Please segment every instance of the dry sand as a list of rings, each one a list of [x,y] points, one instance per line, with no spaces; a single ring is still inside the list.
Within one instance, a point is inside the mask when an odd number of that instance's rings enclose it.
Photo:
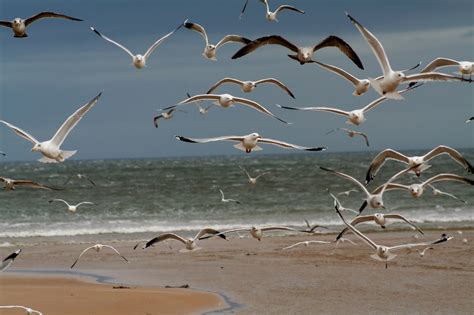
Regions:
[[[341,243],[335,251],[334,244],[304,246],[284,251],[280,249],[296,242],[313,239],[332,240],[335,235],[264,237],[261,242],[249,238],[228,240],[212,239],[200,242],[203,249],[194,252],[180,253],[181,244],[172,242],[173,250],[163,244],[144,250],[132,250],[134,242],[118,242],[113,244],[130,260],[130,264],[124,263],[119,257],[105,251],[98,253],[93,252],[85,254],[72,273],[68,274],[70,265],[87,244],[25,246],[23,252],[8,271],[0,275],[0,305],[19,303],[32,306],[43,305],[48,314],[73,314],[49,307],[45,301],[63,302],[56,294],[43,288],[51,286],[44,283],[67,283],[72,280],[40,280],[39,289],[33,293],[20,295],[21,301],[11,301],[8,291],[21,274],[22,281],[37,281],[23,277],[41,274],[68,277],[75,276],[90,279],[86,274],[108,277],[112,279],[98,278],[110,284],[100,289],[77,282],[69,289],[67,284],[60,293],[67,295],[70,290],[81,288],[88,292],[85,298],[77,299],[81,291],[77,291],[76,297],[64,298],[66,305],[94,305],[99,314],[176,314],[199,313],[206,309],[221,309],[215,313],[261,314],[472,314],[474,309],[474,231],[469,230],[458,236],[455,231],[447,232],[456,238],[429,251],[422,258],[416,253],[400,253],[386,270],[384,264],[370,259],[371,249],[359,241],[357,246],[346,243]],[[160,299],[177,301],[188,289],[175,290],[163,289],[141,289],[141,287],[159,287],[188,284],[193,290],[188,301],[180,303],[169,302],[170,308],[165,309],[154,308],[150,311],[136,309],[132,312],[123,305],[132,308],[152,301],[164,307]],[[370,237],[381,244],[392,245],[415,241],[412,237],[413,232],[386,232],[370,233]],[[219,305],[214,295],[205,294],[199,297],[199,290],[219,293],[227,305]],[[442,231],[427,231],[424,240],[437,239]],[[33,290],[23,283],[18,285],[18,292]],[[134,289],[111,289],[112,284],[129,286]],[[0,257],[12,251],[1,248]],[[467,243],[461,242],[462,237],[469,239]],[[193,306],[184,310],[188,303]],[[88,311],[81,314],[95,314]]]

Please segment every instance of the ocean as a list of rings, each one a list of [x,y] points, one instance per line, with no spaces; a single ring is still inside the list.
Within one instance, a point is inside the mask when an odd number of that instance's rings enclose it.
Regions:
[[[222,156],[125,160],[89,160],[69,161],[59,164],[44,164],[37,162],[5,162],[0,164],[1,176],[17,179],[29,179],[65,190],[51,191],[19,187],[14,191],[0,191],[0,245],[30,237],[63,237],[70,238],[108,234],[126,236],[144,232],[153,233],[176,231],[191,233],[204,227],[220,229],[258,225],[277,225],[304,226],[304,220],[330,227],[342,224],[335,212],[328,190],[335,194],[357,187],[349,181],[319,169],[318,165],[344,172],[363,181],[371,160],[379,152],[349,153],[318,153],[307,154],[263,155],[256,153],[231,156]],[[397,212],[418,223],[423,227],[440,228],[463,228],[474,227],[474,195],[472,186],[455,182],[442,182],[433,185],[468,202],[464,203],[446,196],[435,196],[428,188],[420,198],[414,198],[406,191],[390,191],[383,196],[387,210],[376,210],[380,212]],[[440,156],[430,161],[432,166],[420,178],[426,179],[440,172],[448,172],[474,178],[458,164],[447,156]],[[370,191],[403,168],[403,164],[389,160],[381,169],[374,182],[369,185]],[[359,191],[338,198],[344,207],[356,209],[362,204],[364,195]],[[96,205],[83,205],[74,213],[70,213],[64,204],[58,202],[48,203],[52,198],[60,198],[74,204],[84,201],[91,201]],[[247,177],[239,166],[243,167],[254,177],[264,172],[270,172],[259,179],[256,185],[249,184]],[[74,177],[64,186],[66,179],[78,173],[85,174],[97,183],[93,186],[86,180]],[[223,190],[226,197],[238,200],[240,204],[221,202],[219,188]],[[474,149],[460,150],[470,162],[474,164]],[[406,183],[419,181],[413,175],[406,175],[397,182]],[[408,155],[423,155],[426,151],[407,151]],[[375,213],[370,209],[366,209],[364,213]]]

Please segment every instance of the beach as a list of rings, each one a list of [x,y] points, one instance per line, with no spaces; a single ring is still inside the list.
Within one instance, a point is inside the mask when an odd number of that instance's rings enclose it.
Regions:
[[[474,306],[474,287],[473,242],[474,230],[464,229],[461,236],[456,230],[428,230],[420,239],[414,240],[412,231],[369,232],[368,236],[378,243],[389,245],[437,239],[443,232],[455,238],[428,251],[422,258],[416,252],[410,253],[402,252],[387,266],[369,257],[374,251],[353,236],[349,236],[357,245],[343,242],[335,250],[335,244],[314,244],[283,250],[281,248],[306,240],[333,240],[336,234],[306,235],[288,235],[274,234],[263,238],[260,242],[252,238],[231,237],[228,241],[215,238],[199,242],[202,249],[191,252],[179,252],[183,244],[171,242],[143,250],[133,250],[136,240],[112,241],[113,236],[102,236],[101,242],[113,245],[131,261],[127,264],[112,252],[105,251],[86,253],[72,271],[68,268],[89,242],[65,243],[46,238],[33,246],[22,246],[23,252],[9,269],[0,275],[0,305],[20,304],[41,310],[46,314],[197,314],[203,313],[216,314],[309,314],[313,313],[330,314],[470,314]],[[189,289],[171,289],[164,286],[180,287],[187,284]],[[2,256],[11,249],[1,248]],[[1,314],[17,314],[5,311]]]

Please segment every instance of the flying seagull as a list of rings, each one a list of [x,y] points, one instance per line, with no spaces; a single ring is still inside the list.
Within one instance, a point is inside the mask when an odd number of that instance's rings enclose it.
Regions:
[[[77,177],[79,179],[85,179],[90,182],[93,186],[96,186],[96,183],[87,176],[83,174],[75,174],[77,175],[72,175],[65,181],[63,185],[66,185],[73,177]]]
[[[48,201],[50,202],[48,203],[57,202],[61,202],[65,204],[68,208],[68,211],[73,212],[73,213],[76,212],[77,208],[82,205],[85,204],[95,205],[94,204],[94,203],[86,201],[85,202],[81,202],[75,205],[72,205],[65,201],[66,200],[60,199],[53,199]]]
[[[343,196],[341,195],[348,196],[353,192],[358,192],[360,191],[354,188],[344,191],[338,193],[338,196]]]
[[[21,309],[27,312],[25,313],[29,315],[35,314],[39,315],[43,315],[43,313],[39,311],[32,309],[32,308],[19,305],[0,305],[0,309]]]
[[[313,233],[313,231],[303,230],[293,228],[284,226],[271,226],[258,228],[258,227],[253,226],[250,228],[241,228],[233,229],[221,232],[215,236],[219,236],[223,234],[243,232],[250,232],[251,236],[259,241],[261,241],[262,235],[263,237],[263,232],[268,231],[285,231],[296,232],[309,233]]]
[[[141,69],[146,66],[146,62],[149,57],[158,46],[166,39],[182,27],[187,20],[181,24],[174,30],[164,36],[151,45],[148,49],[143,55],[139,54],[134,55],[131,51],[124,46],[102,34],[93,27],[91,25],[90,29],[95,32],[98,36],[124,50],[132,59],[133,64],[137,69]]]
[[[187,22],[183,25],[188,29],[195,31],[201,34],[205,41],[205,46],[204,50],[202,54],[205,58],[216,61],[216,57],[217,49],[225,44],[232,42],[247,44],[251,42],[251,40],[241,36],[237,35],[227,35],[222,38],[216,45],[210,44],[208,38],[207,34],[203,26],[199,25],[201,24]]]
[[[406,164],[414,171],[417,176],[420,176],[423,171],[432,166],[427,163],[433,158],[443,154],[447,154],[455,161],[465,168],[470,173],[474,173],[474,167],[456,150],[448,146],[440,145],[430,151],[424,155],[420,156],[407,156],[397,151],[391,149],[387,149],[379,153],[372,161],[366,175],[366,184],[373,180],[380,169],[387,160],[395,160]],[[413,168],[415,165],[419,165],[417,167]]]
[[[49,186],[45,185],[29,180],[16,180],[4,177],[0,177],[0,182],[4,182],[4,189],[7,190],[15,190],[17,186],[21,186],[33,188],[37,188],[51,190],[62,190],[62,189]]]
[[[329,244],[332,242],[324,241],[312,240],[310,241],[305,241],[299,242],[289,246],[282,248],[282,250],[286,250],[299,246],[303,245],[305,246],[309,246],[311,244]]]
[[[49,18],[59,18],[71,20],[76,21],[83,21],[83,20],[69,16],[52,12],[41,12],[26,19],[16,18],[12,21],[0,21],[0,26],[3,26],[11,28],[14,34],[14,37],[19,38],[24,38],[29,36],[26,33],[26,28],[32,23],[40,19]]]
[[[421,81],[467,81],[462,78],[437,72],[429,72],[410,75],[405,75],[403,71],[394,71],[391,67],[387,56],[381,43],[376,37],[357,21],[346,12],[347,16],[360,32],[368,43],[372,51],[376,57],[383,72],[383,77],[379,80],[369,78],[371,86],[381,95],[387,96],[388,98],[400,100],[404,98],[395,90],[400,84],[405,83]]]
[[[325,134],[328,134],[336,130],[340,131],[344,131],[350,138],[354,138],[355,136],[359,136],[363,137],[368,148],[369,146],[369,142],[367,134],[365,134],[365,133],[352,130],[345,128],[336,128]]]
[[[204,143],[220,141],[231,141],[240,142],[234,146],[235,148],[249,153],[253,150],[256,151],[262,150],[262,148],[257,145],[258,142],[270,144],[288,149],[295,149],[309,151],[321,151],[326,150],[326,147],[304,147],[284,142],[279,140],[275,140],[261,137],[258,133],[250,133],[252,134],[241,136],[226,136],[211,138],[188,138],[181,136],[175,136],[176,139],[184,142],[195,143]]]
[[[267,174],[269,174],[269,172],[265,172],[255,177],[250,176],[246,169],[240,166],[239,166],[246,174],[248,178],[248,180],[250,184],[255,185],[257,182],[258,178],[259,178]]]
[[[233,199],[226,199],[224,193],[221,189],[219,189],[221,196],[221,202],[227,203],[232,202],[237,204],[241,204],[239,203],[241,202]]]
[[[129,261],[123,256],[113,247],[109,245],[97,244],[92,246],[91,246],[82,251],[81,253],[74,263],[71,265],[70,269],[72,269],[77,263],[84,253],[91,249],[93,249],[97,252],[101,251],[104,247],[112,250],[122,258],[128,263]]]
[[[295,98],[293,94],[288,87],[278,80],[274,78],[267,78],[255,81],[243,81],[236,79],[227,77],[220,80],[213,85],[206,93],[207,94],[211,93],[218,87],[223,84],[228,83],[234,83],[240,85],[242,91],[246,93],[252,92],[259,84],[268,83],[276,85],[282,89],[293,98]]]
[[[360,69],[364,69],[361,61],[355,52],[345,41],[338,37],[333,35],[329,36],[315,46],[307,47],[298,47],[281,36],[277,35],[271,35],[256,39],[247,44],[238,51],[232,56],[232,59],[236,59],[244,56],[265,45],[278,45],[283,46],[297,54],[289,55],[287,56],[297,61],[302,65],[306,63],[311,63],[313,62],[312,58],[314,53],[318,50],[327,47],[336,47],[355,63]]]
[[[158,128],[158,121],[160,118],[165,120],[173,118],[173,112],[177,110],[174,107],[169,110],[161,113],[161,114],[154,117],[153,120],[155,127]],[[183,112],[185,111],[178,110],[179,111]]]
[[[293,6],[287,5],[280,5],[276,10],[272,12],[269,7],[268,0],[259,0],[266,5],[266,19],[269,21],[273,21],[278,22],[277,16],[279,12],[283,11],[284,10],[289,10],[294,11],[299,13],[304,14],[305,12]]]
[[[474,70],[474,62],[470,61],[457,61],[452,59],[440,57],[434,60],[428,64],[425,68],[420,71],[420,73],[432,72],[437,69],[447,67],[453,66],[458,67],[458,71],[463,75],[461,76],[468,75],[470,79]]]
[[[23,250],[19,249],[12,253],[4,259],[2,261],[0,265],[0,271],[5,271],[13,262],[21,252]]]
[[[338,210],[342,212],[342,211],[346,211],[354,213],[358,215],[359,213],[359,212],[352,209],[346,208],[342,206],[340,202],[337,198],[336,196],[331,193],[329,193],[330,195],[333,199],[334,203],[334,207],[338,209]],[[356,190],[357,192],[359,191],[357,190]]]
[[[33,143],[34,145],[31,151],[35,152],[39,152],[44,156],[39,161],[43,163],[53,163],[62,162],[74,155],[78,151],[64,151],[60,149],[60,147],[70,132],[79,122],[88,111],[96,104],[102,93],[100,93],[89,102],[77,110],[71,115],[65,121],[50,140],[40,142],[31,135],[18,127],[2,120],[0,122],[12,129],[17,135]]]
[[[353,124],[357,126],[361,124],[366,121],[365,114],[369,111],[375,108],[389,98],[385,96],[381,96],[364,107],[350,111],[346,111],[341,109],[329,107],[294,107],[284,106],[277,104],[275,105],[279,107],[290,110],[316,111],[319,112],[329,112],[338,115],[347,117],[348,120],[345,122],[348,124]],[[401,94],[411,90],[420,86],[422,84],[404,89],[400,91]]]
[[[209,234],[213,236],[218,236],[221,238],[226,239],[226,236],[222,234],[218,231],[214,229],[210,228],[204,228],[199,231],[193,238],[185,238],[178,235],[174,233],[164,233],[146,242],[146,243],[142,248],[144,249],[154,245],[157,243],[170,239],[173,239],[182,242],[185,246],[185,250],[194,250],[201,249],[197,245],[197,240],[206,239],[205,235]],[[134,249],[136,249],[140,242],[135,245]]]

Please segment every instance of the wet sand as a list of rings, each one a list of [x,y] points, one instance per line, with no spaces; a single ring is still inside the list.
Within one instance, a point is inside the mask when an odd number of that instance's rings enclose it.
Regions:
[[[181,243],[171,242],[172,250],[165,243],[145,250],[132,250],[135,242],[125,241],[110,243],[131,261],[127,265],[119,257],[105,250],[86,254],[70,274],[69,267],[83,248],[91,244],[54,245],[45,243],[37,246],[23,246],[23,252],[8,271],[0,275],[0,305],[9,304],[5,281],[21,276],[23,280],[35,275],[62,277],[62,280],[47,280],[53,282],[64,281],[64,277],[84,277],[88,274],[111,278],[98,278],[107,283],[107,291],[124,296],[107,302],[107,310],[113,310],[110,314],[165,314],[157,310],[141,312],[129,312],[119,303],[147,304],[148,290],[141,287],[160,287],[188,284],[195,294],[205,291],[218,293],[227,302],[216,307],[216,300],[205,294],[212,301],[198,309],[195,305],[186,310],[170,309],[170,313],[202,313],[207,308],[220,309],[216,314],[234,312],[240,314],[377,314],[470,314],[474,308],[474,230],[464,230],[463,235],[457,235],[455,231],[446,231],[456,238],[427,252],[422,258],[416,252],[409,254],[402,252],[385,268],[384,263],[373,260],[368,256],[373,253],[370,248],[352,236],[358,242],[356,246],[344,242],[334,249],[334,244],[318,244],[286,250],[281,249],[299,241],[312,240],[332,240],[335,235],[320,235],[310,236],[300,235],[264,237],[261,242],[250,238],[233,238],[228,241],[212,239],[199,242],[202,250],[180,253]],[[368,233],[376,242],[387,245],[415,242],[410,231],[390,232]],[[56,300],[54,295],[40,289],[40,293],[21,295],[22,305],[44,298]],[[437,239],[443,231],[425,231],[425,236],[417,241]],[[81,301],[71,298],[71,303],[82,305],[89,303],[95,304],[97,300],[85,298]],[[134,289],[111,289],[112,284],[130,286]],[[0,248],[0,255],[5,256],[11,249]],[[63,314],[52,308],[47,314]],[[167,293],[169,289],[160,289],[158,295]],[[99,314],[108,314],[100,311],[104,306],[97,304]],[[190,289],[179,289],[177,293],[186,292]],[[467,238],[467,243],[461,242],[462,238]],[[164,299],[174,299],[163,294]],[[185,302],[175,306],[184,306]]]

